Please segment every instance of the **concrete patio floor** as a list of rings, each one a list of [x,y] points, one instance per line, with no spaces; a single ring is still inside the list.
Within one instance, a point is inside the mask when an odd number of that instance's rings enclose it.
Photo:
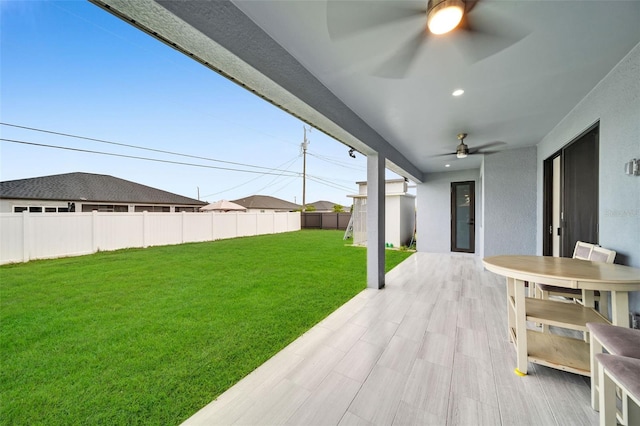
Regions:
[[[507,338],[506,298],[504,278],[483,270],[480,259],[469,255],[416,253],[386,275],[385,290],[365,290],[186,421],[184,425],[430,425],[597,425],[599,416],[590,407],[589,379],[546,367],[530,364],[528,377],[514,375],[515,352]]]

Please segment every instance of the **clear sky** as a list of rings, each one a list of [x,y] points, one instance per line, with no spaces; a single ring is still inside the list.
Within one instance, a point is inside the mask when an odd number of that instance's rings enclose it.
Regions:
[[[20,144],[2,141],[0,147],[0,177],[3,181],[79,171],[111,175],[194,198],[200,197],[204,201],[231,200],[255,194],[269,195],[301,204],[302,198],[302,159],[300,145],[303,139],[303,123],[226,79],[86,1],[38,1],[0,0],[0,122],[85,137],[280,170],[273,171],[160,153],[0,125],[0,138],[18,141],[198,164],[206,167],[187,166]],[[349,206],[352,200],[345,195],[357,193],[356,181],[366,180],[366,158],[359,154],[355,160],[348,156],[348,148],[314,128],[307,136],[310,142],[307,158],[307,204],[322,199]],[[261,172],[249,173],[209,168],[223,167]]]

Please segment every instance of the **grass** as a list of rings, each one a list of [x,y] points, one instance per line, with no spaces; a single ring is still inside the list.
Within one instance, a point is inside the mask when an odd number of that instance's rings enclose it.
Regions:
[[[306,231],[194,244],[103,252],[94,255],[0,266],[0,422],[4,424],[128,424],[170,425],[180,423],[216,397],[353,296],[366,287],[366,249],[345,246],[340,231]],[[387,251],[387,271],[409,256],[409,252]]]

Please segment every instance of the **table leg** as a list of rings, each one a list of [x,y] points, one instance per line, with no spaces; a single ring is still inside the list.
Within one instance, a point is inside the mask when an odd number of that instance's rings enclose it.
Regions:
[[[611,303],[612,307],[611,314],[612,324],[620,326],[629,328],[629,316],[628,291],[611,291]]]
[[[515,330],[515,307],[512,300],[515,300],[515,291],[514,289],[515,285],[515,281],[513,278],[507,277],[506,280],[507,305],[508,321],[508,336],[509,342],[513,342],[511,335],[511,329]]]
[[[515,326],[516,336],[517,358],[517,369],[516,373],[527,375],[528,359],[527,334],[526,319],[526,306],[524,281],[515,279],[514,281],[515,303]]]

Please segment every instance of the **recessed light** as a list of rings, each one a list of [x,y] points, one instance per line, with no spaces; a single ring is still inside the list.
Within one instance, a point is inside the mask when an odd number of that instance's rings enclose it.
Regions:
[[[446,169],[447,168],[450,167],[450,164],[445,164]]]
[[[464,94],[464,90],[462,89],[456,89],[452,94],[452,95],[457,97],[458,96],[462,96],[460,95]]]

